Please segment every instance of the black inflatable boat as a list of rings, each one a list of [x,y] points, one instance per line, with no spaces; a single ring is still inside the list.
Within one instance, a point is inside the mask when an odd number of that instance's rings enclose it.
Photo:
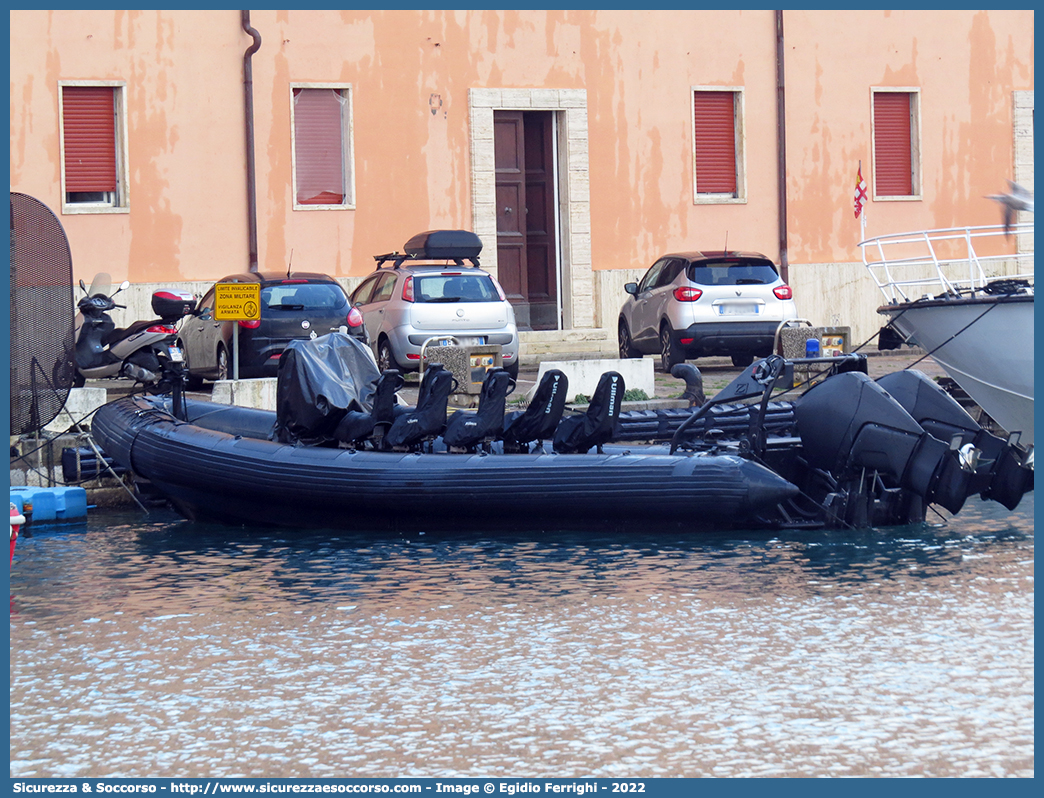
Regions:
[[[97,410],[91,432],[105,453],[189,519],[301,527],[404,529],[682,529],[849,527],[922,522],[932,502],[956,513],[971,494],[994,499],[1013,509],[1033,483],[1025,451],[982,430],[959,405],[919,372],[901,372],[876,383],[867,378],[865,359],[855,356],[819,360],[830,376],[794,401],[772,401],[773,389],[792,384],[792,364],[774,356],[754,364],[709,403],[659,416],[621,412],[624,381],[615,371],[604,375],[586,412],[571,414],[565,410],[565,374],[549,372],[524,410],[504,412],[513,381],[502,369],[488,373],[477,410],[446,414],[453,377],[438,366],[425,371],[416,408],[395,401],[403,378],[392,370],[380,375],[360,343],[336,333],[308,342],[294,342],[280,360],[276,412],[181,399],[179,395],[126,397]]]

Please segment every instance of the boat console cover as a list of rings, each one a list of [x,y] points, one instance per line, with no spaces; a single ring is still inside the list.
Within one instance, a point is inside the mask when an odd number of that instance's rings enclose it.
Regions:
[[[280,358],[277,375],[277,407],[276,440],[285,443],[315,443],[334,438],[334,430],[348,411],[371,413],[374,393],[380,374],[365,344],[338,331],[309,340],[292,340]]]

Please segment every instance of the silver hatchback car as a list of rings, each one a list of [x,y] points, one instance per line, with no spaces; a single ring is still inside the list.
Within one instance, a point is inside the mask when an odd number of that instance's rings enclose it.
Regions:
[[[419,369],[423,345],[437,345],[452,338],[460,346],[487,344],[501,346],[503,367],[517,379],[519,364],[519,339],[513,309],[500,286],[492,276],[479,268],[480,239],[473,232],[461,230],[438,230],[422,233],[410,239],[403,251],[375,256],[378,266],[350,295],[351,304],[360,311],[380,369],[397,368],[405,372]]]
[[[771,259],[756,252],[697,251],[664,255],[654,263],[639,282],[624,285],[629,295],[621,310],[618,325],[619,355],[625,359],[658,352],[664,371],[668,372],[677,363],[702,356],[730,356],[735,366],[748,366],[755,356],[764,357],[772,353],[776,331],[780,323],[797,317],[792,289],[784,283]]]

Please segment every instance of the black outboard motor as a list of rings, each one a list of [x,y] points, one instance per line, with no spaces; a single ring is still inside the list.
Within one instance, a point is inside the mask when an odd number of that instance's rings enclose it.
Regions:
[[[449,419],[443,437],[444,444],[452,449],[472,451],[481,443],[490,443],[499,436],[503,428],[506,400],[507,395],[514,389],[516,383],[507,371],[501,368],[489,369],[484,379],[476,412],[458,411]]]
[[[440,435],[446,426],[447,405],[449,396],[456,386],[456,381],[443,364],[433,364],[425,370],[420,387],[417,406],[413,412],[406,413],[395,420],[384,439],[385,444],[393,448],[413,448]]]
[[[585,453],[593,447],[597,447],[598,453],[602,453],[602,446],[612,438],[618,423],[625,387],[624,379],[617,371],[605,372],[601,377],[585,414],[568,417],[557,428],[553,442],[554,450],[559,453]]]
[[[523,411],[516,411],[506,415],[504,422],[504,431],[502,438],[506,452],[528,451],[529,444],[535,441],[542,441],[551,437],[561,420],[567,399],[568,379],[562,370],[552,369],[546,372],[539,382],[529,406]]]
[[[857,371],[837,375],[810,389],[801,399],[796,408],[796,421],[806,459],[811,466],[839,476],[866,470],[889,476],[901,487],[954,513],[960,510],[971,490],[971,471],[963,469],[956,453],[949,445],[926,432],[885,390],[866,375]]]
[[[979,451],[979,466],[970,482],[970,492],[979,494],[982,498],[994,500],[1013,511],[1025,493],[1033,489],[1033,470],[1026,465],[1026,453],[1017,446],[983,429],[964,409],[959,403],[935,382],[919,371],[904,370],[881,377],[877,381],[925,430],[940,440],[952,440],[956,437],[961,448],[970,445]]]

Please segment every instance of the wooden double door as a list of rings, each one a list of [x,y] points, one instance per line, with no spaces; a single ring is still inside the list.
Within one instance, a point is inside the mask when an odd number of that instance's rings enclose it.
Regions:
[[[553,136],[554,132],[553,111],[495,111],[494,116],[498,266],[498,278],[515,310],[518,327],[524,330],[550,330],[559,328],[558,294],[557,221]]]

